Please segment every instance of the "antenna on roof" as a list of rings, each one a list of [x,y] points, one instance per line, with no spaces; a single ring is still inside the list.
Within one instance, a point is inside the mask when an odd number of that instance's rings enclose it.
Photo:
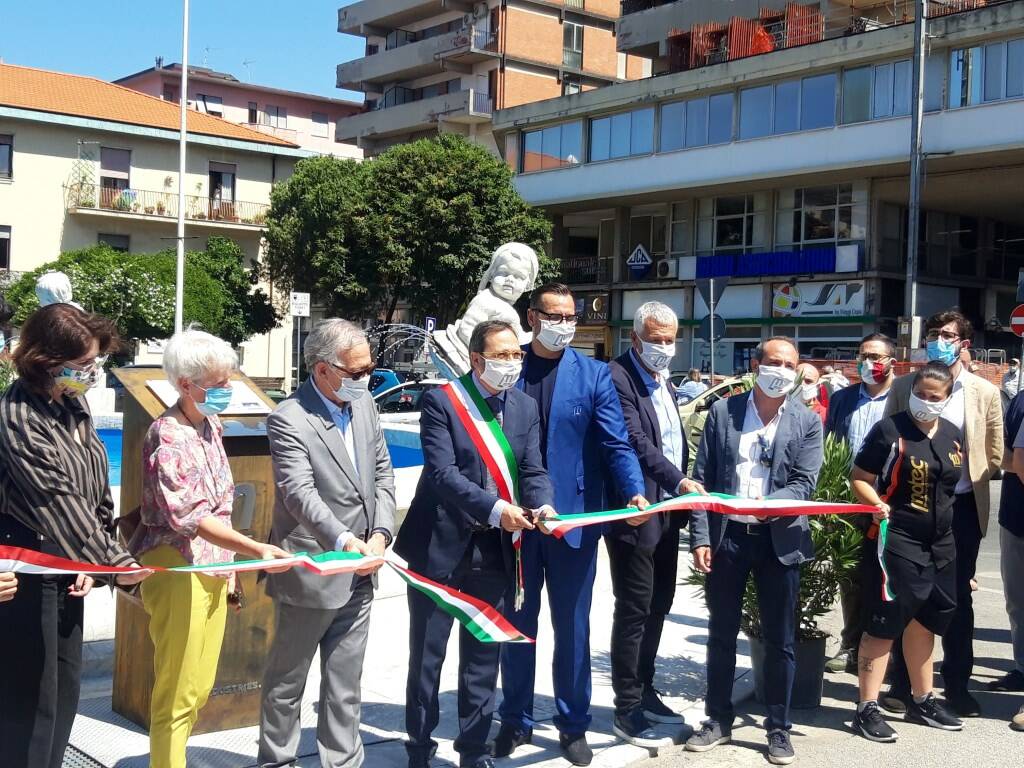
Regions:
[[[221,50],[220,48],[210,47],[208,46],[203,49],[204,50],[203,61],[203,66],[204,68],[208,67],[208,56],[211,51]]]
[[[159,70],[163,68],[163,64],[164,60],[162,56],[155,56],[155,68]]]
[[[251,82],[251,69],[250,65],[256,63],[258,60],[246,60],[241,63],[246,68],[246,80]]]

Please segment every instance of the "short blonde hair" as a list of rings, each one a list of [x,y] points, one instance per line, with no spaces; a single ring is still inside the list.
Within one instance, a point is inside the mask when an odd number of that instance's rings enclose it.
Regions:
[[[170,383],[178,390],[180,379],[185,379],[191,382],[198,382],[206,375],[212,372],[234,373],[238,368],[238,355],[229,343],[198,328],[190,327],[173,335],[166,345],[163,355],[163,369]]]

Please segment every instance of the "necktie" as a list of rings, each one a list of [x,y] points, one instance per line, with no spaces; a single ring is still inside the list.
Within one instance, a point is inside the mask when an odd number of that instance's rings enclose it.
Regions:
[[[497,396],[492,396],[487,398],[487,402],[493,413],[500,427],[503,426],[503,415],[501,399]]]

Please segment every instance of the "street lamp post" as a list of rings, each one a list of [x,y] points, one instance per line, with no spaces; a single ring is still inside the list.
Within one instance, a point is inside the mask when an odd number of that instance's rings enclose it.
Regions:
[[[179,156],[177,229],[175,304],[174,330],[176,334],[183,329],[183,299],[185,260],[185,193],[187,134],[188,43],[189,21],[189,0],[183,0],[183,21],[180,94],[179,95],[180,118]]]
[[[907,254],[905,300],[905,316],[912,325],[917,312],[917,283],[920,217],[920,202],[924,161],[922,134],[924,109],[924,98],[927,0],[915,0],[915,46],[913,64],[913,104],[910,158],[909,203],[907,234]]]

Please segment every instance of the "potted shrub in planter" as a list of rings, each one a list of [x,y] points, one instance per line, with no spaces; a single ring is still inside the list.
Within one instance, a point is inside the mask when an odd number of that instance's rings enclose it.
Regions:
[[[820,705],[825,667],[827,634],[818,626],[818,621],[831,611],[837,600],[841,582],[854,578],[860,557],[862,533],[844,516],[825,516],[810,516],[809,521],[816,559],[802,566],[796,621],[796,668],[791,703],[793,708],[812,708]],[[836,440],[830,435],[825,441],[823,462],[813,500],[854,503],[849,479],[852,454],[845,440]],[[764,699],[764,645],[756,590],[752,577],[747,583],[742,605],[741,630],[749,637],[756,698],[761,703]],[[692,570],[685,582],[703,591],[706,575]]]

